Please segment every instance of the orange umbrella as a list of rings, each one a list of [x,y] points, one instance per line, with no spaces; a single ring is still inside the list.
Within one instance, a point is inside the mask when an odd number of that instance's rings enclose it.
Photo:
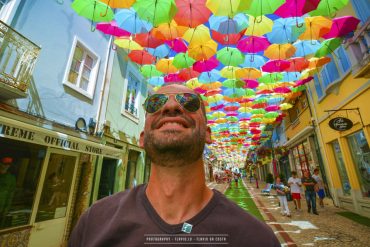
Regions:
[[[173,64],[172,65],[173,59],[169,59],[163,58],[164,59],[160,59],[156,64],[156,66],[157,70],[162,72],[166,74],[169,74],[174,73],[178,71],[178,67],[177,69]]]
[[[211,39],[206,42],[201,44],[190,44],[188,48],[188,52],[189,56],[197,60],[197,61],[202,60],[202,59],[207,60],[211,57],[216,54],[217,50],[217,43]]]
[[[316,68],[321,67],[326,64],[330,62],[331,60],[331,58],[329,57],[324,57],[318,58],[314,57],[308,60],[309,62],[308,68]]]
[[[237,69],[235,73],[236,77],[237,78],[252,79],[256,79],[262,76],[262,75],[261,71],[255,68],[239,68],[241,69]]]
[[[141,33],[135,35],[134,40],[135,41],[139,44],[144,47],[153,48],[155,48],[163,44],[163,41],[154,37],[151,33]]]
[[[329,19],[321,16],[315,16],[313,17],[306,17],[305,20],[306,28],[305,32],[300,35],[298,39],[305,40],[317,40],[327,33],[331,30],[332,22],[333,21]]]
[[[135,0],[99,0],[104,3],[105,3],[111,7],[114,8],[129,8],[137,1]]]
[[[296,50],[296,47],[291,44],[287,44],[273,44],[268,47],[264,52],[264,55],[269,58],[272,59],[286,59],[291,57],[295,54]]]
[[[165,23],[161,24],[157,27],[153,28],[151,32],[153,36],[159,39],[164,40],[172,40],[176,38],[182,37],[187,30],[189,29],[188,27],[180,26],[173,20],[169,23]]]

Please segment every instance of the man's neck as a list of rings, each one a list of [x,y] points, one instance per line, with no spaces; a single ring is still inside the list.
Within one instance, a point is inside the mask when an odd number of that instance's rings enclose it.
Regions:
[[[163,167],[152,164],[151,176],[146,190],[146,194],[151,204],[162,219],[169,224],[178,224],[187,220],[193,217],[201,211],[205,207],[212,197],[213,193],[205,184],[205,176],[203,162],[201,161],[186,166],[178,167]]]

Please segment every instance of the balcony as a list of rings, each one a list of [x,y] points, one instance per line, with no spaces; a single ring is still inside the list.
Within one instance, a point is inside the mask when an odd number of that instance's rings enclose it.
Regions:
[[[0,20],[0,100],[6,100],[27,97],[27,91],[34,67],[41,48],[10,27]]]
[[[355,78],[363,77],[366,78],[370,78],[370,34],[369,36],[370,28],[370,17],[365,24],[361,28],[355,32],[355,34],[352,38],[348,40],[347,45],[349,52],[352,65],[352,71]]]

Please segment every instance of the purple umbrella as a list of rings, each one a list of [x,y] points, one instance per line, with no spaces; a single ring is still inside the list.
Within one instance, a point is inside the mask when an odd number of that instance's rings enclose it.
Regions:
[[[270,42],[265,37],[261,36],[250,36],[248,37],[243,39],[238,42],[237,47],[240,51],[250,53],[258,53],[256,52],[264,51],[270,44]]]

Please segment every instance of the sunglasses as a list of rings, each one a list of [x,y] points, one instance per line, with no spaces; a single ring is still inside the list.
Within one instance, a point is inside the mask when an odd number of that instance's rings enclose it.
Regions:
[[[200,108],[201,102],[199,97],[197,94],[189,93],[176,93],[178,94],[173,93],[174,96],[175,94],[175,100],[186,110],[190,112],[195,112]],[[170,94],[154,94],[148,97],[145,101],[143,105],[144,108],[147,113],[154,113],[160,110],[166,103],[168,101],[169,97],[172,93],[168,93]]]

